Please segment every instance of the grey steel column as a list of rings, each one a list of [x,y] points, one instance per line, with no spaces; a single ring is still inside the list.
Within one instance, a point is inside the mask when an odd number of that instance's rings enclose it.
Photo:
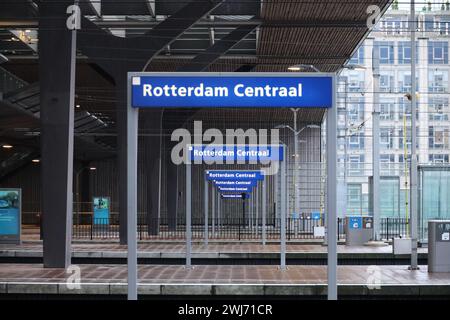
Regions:
[[[265,175],[262,184],[262,244],[265,245],[266,243],[266,215],[267,211],[266,194],[266,190],[267,178]]]
[[[373,71],[373,107],[372,120],[373,126],[372,133],[372,155],[373,159],[372,163],[373,187],[372,201],[373,215],[373,241],[380,241],[380,196],[379,192],[380,188],[380,155],[379,157],[380,149],[379,145],[380,129],[380,109],[379,94],[380,80],[379,57],[379,51],[378,46],[374,46],[373,49],[372,67]]]
[[[259,220],[259,201],[260,197],[259,196],[260,188],[258,188],[258,184],[257,184],[255,192],[256,196],[255,203],[256,201],[255,210],[255,234],[258,235],[259,223],[258,218]]]
[[[185,190],[186,198],[186,268],[191,268],[191,249],[192,244],[191,223],[191,190],[192,186],[191,179],[191,164],[188,160],[186,163],[186,192]]]
[[[74,1],[44,1],[39,4],[39,64],[41,121],[41,177],[43,224],[43,262],[45,268],[67,268],[71,263],[71,245],[73,202],[73,159],[74,117],[75,66],[76,44],[76,31],[67,30],[66,21],[67,17],[66,10]]]
[[[411,159],[410,182],[410,206],[411,218],[410,222],[411,234],[411,262],[410,269],[414,270],[418,269],[418,255],[417,251],[418,231],[418,205],[417,196],[418,192],[417,183],[418,178],[417,159],[417,141],[416,118],[417,114],[416,95],[416,48],[415,31],[416,27],[415,12],[415,1],[412,0],[410,5],[411,9],[410,25],[411,37]]]
[[[287,209],[286,198],[287,200],[286,193],[286,179],[287,171],[286,160],[287,162],[286,156],[287,152],[286,151],[286,147],[284,144],[283,149],[283,161],[281,161],[281,192],[281,221],[280,226],[281,230],[280,237],[280,269],[285,271],[286,267],[286,214]]]
[[[220,236],[220,232],[221,226],[220,228],[221,218],[221,207],[220,198],[220,194],[218,191],[217,196],[217,229]]]
[[[336,126],[337,120],[337,112],[335,94],[335,81],[333,78],[333,101],[332,108],[328,109],[326,121],[327,126],[326,130],[327,178],[327,199],[326,203],[327,223],[327,233],[328,263],[327,267],[328,279],[328,300],[337,300],[337,211],[336,213],[337,205],[336,187],[337,177],[336,167],[337,165],[337,152],[336,148],[337,134],[337,130]]]
[[[128,261],[128,300],[137,300],[137,281],[138,277],[137,268],[137,160],[138,122],[139,109],[132,108],[130,103],[131,95],[128,91],[128,108],[126,140],[127,161],[126,180],[127,180],[126,197],[128,206],[127,215],[127,225]]]
[[[204,189],[204,220],[205,218],[204,225],[204,244],[207,245],[208,245],[208,201],[208,186],[209,184],[207,179],[206,178],[206,174],[205,172],[204,184],[205,182]]]

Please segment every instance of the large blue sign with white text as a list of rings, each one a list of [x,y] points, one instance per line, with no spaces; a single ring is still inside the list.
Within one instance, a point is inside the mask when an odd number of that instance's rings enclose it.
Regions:
[[[21,193],[20,189],[0,189],[0,242],[12,240],[20,241],[21,205]]]
[[[272,161],[283,161],[283,146],[275,145],[232,145],[193,145],[189,147],[188,157],[190,161],[199,162],[207,161],[211,162],[242,161],[244,162],[249,161],[257,162]]]
[[[211,74],[201,74],[197,75],[169,73],[164,74],[158,73],[144,73],[132,75],[131,80],[131,106],[136,108],[185,107],[276,107],[315,108],[331,108],[333,101],[333,78],[329,75],[310,76],[294,74],[264,74],[260,75],[231,73]]]

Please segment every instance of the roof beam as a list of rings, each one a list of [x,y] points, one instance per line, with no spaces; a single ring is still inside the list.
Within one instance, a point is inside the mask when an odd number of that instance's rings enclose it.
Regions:
[[[260,23],[256,22],[252,25],[246,25],[240,26],[221,39],[211,46],[204,52],[199,54],[194,58],[186,65],[178,69],[178,71],[183,72],[191,72],[202,71],[206,70],[209,66],[217,60],[230,49],[255,29]]]

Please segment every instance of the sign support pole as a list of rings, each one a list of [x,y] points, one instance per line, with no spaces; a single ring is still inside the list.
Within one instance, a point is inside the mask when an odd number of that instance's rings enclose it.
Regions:
[[[137,151],[138,129],[138,118],[139,110],[131,107],[130,104],[130,92],[128,92],[128,106],[127,111],[128,115],[127,120],[128,121],[127,128],[127,196],[128,207],[127,214],[127,239],[128,247],[127,251],[128,289],[128,300],[137,300]]]
[[[205,176],[204,195],[204,220],[205,218],[204,225],[204,244],[207,245],[208,245],[208,188],[209,184],[207,179],[206,178],[206,173]]]
[[[266,199],[266,182],[267,178],[265,177],[262,184],[262,244],[265,245],[266,243],[266,212],[267,208]]]
[[[191,249],[192,244],[191,223],[191,189],[192,185],[191,180],[191,164],[189,159],[186,159],[186,215],[186,269],[191,268],[191,253],[192,247]]]
[[[337,300],[337,216],[336,212],[337,208],[337,198],[336,193],[337,171],[336,173],[337,157],[336,145],[337,137],[337,130],[336,126],[337,118],[337,112],[335,102],[335,93],[334,82],[333,85],[333,104],[331,108],[327,110],[326,117],[326,134],[327,176],[327,200],[326,204],[327,224],[327,238],[328,262],[327,266],[328,280],[328,300]]]
[[[286,146],[283,149],[283,161],[281,161],[281,221],[280,225],[281,229],[280,242],[280,250],[281,248],[280,257],[280,269],[284,271],[286,268],[286,209],[287,211],[286,204],[286,177],[287,173],[286,162],[287,161],[286,156]]]

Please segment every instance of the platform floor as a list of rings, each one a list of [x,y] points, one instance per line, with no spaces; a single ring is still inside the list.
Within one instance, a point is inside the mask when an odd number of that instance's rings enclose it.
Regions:
[[[139,270],[138,290],[141,295],[304,295],[321,296],[326,294],[327,266],[290,266],[283,272],[276,266],[196,266],[192,269],[187,269],[183,266],[163,265],[140,265]],[[127,288],[126,284],[127,270],[125,265],[80,265],[80,289],[70,289],[67,284],[73,283],[72,274],[62,269],[44,269],[41,264],[0,264],[0,294],[80,294],[125,295]],[[338,274],[339,294],[355,296],[355,295],[450,296],[450,273],[428,273],[426,265],[415,271],[409,271],[406,266],[338,266]]]
[[[280,253],[280,246],[277,244],[267,244],[267,245],[243,243],[239,244],[212,244],[207,245],[199,244],[193,244],[192,253],[194,258],[214,258],[227,257],[242,258],[254,256],[265,257],[271,257]],[[120,258],[126,257],[126,251],[127,247],[116,243],[77,243],[72,245],[73,257]],[[140,243],[138,246],[138,253],[139,257],[148,258],[180,258],[184,257],[186,245],[178,243]],[[20,245],[0,245],[0,257],[42,257],[42,242],[25,242]],[[358,255],[380,256],[392,255],[392,246],[375,247],[365,246],[350,247],[343,245],[338,245],[338,252],[341,257]],[[287,244],[287,253],[293,255],[316,255],[321,256],[325,255],[327,251],[327,247],[319,244]],[[427,248],[419,248],[419,254],[427,254]]]

